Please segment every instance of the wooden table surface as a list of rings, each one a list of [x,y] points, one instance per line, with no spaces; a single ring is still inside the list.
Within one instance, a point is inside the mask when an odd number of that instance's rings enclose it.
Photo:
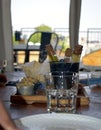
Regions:
[[[4,87],[0,87],[0,98],[4,103],[8,111],[13,119],[15,119],[23,117],[30,115],[40,114],[43,113],[47,113],[46,108],[46,104],[33,104],[29,105],[23,104],[12,104],[10,100],[11,95],[12,95],[16,93],[16,86],[6,86]],[[99,118],[101,119],[101,87],[98,86],[92,87],[85,86],[85,87],[87,91],[87,93],[89,97],[90,101],[89,105],[85,106],[82,106],[78,107],[77,112],[79,114],[86,115]],[[24,78],[24,73],[20,72],[13,72],[11,73],[7,73],[8,81],[15,81],[20,80],[23,76]]]

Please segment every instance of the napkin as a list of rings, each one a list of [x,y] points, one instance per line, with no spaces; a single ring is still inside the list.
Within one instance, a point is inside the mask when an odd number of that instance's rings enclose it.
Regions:
[[[27,64],[22,65],[22,70],[26,73],[24,74],[28,77],[32,77],[37,79],[38,80],[43,82],[44,80],[44,75],[48,73],[49,71],[50,73],[50,66],[48,62],[40,63],[36,61],[32,61],[34,62],[25,63]]]

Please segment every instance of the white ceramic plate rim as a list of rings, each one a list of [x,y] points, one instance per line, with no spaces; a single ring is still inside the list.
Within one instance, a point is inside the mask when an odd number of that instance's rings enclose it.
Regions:
[[[75,114],[71,114],[57,113],[53,113],[49,114],[40,114],[29,116],[15,120],[15,124],[16,123],[18,127],[23,128],[25,130],[101,130],[101,119],[96,118],[88,116]]]

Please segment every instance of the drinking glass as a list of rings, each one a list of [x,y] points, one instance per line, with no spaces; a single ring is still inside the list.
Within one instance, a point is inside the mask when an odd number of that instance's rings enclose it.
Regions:
[[[79,76],[78,78],[78,73],[68,72],[58,71],[60,72],[56,71],[55,71],[53,72],[48,73],[45,77],[46,81],[46,88],[47,104],[47,110],[49,113],[52,112],[60,112],[75,113],[76,111],[76,102],[78,90],[78,82]]]

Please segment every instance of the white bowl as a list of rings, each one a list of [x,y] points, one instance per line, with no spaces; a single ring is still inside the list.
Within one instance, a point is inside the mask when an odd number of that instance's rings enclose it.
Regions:
[[[30,86],[22,86],[18,88],[17,89],[18,94],[23,95],[34,95],[34,85]]]

